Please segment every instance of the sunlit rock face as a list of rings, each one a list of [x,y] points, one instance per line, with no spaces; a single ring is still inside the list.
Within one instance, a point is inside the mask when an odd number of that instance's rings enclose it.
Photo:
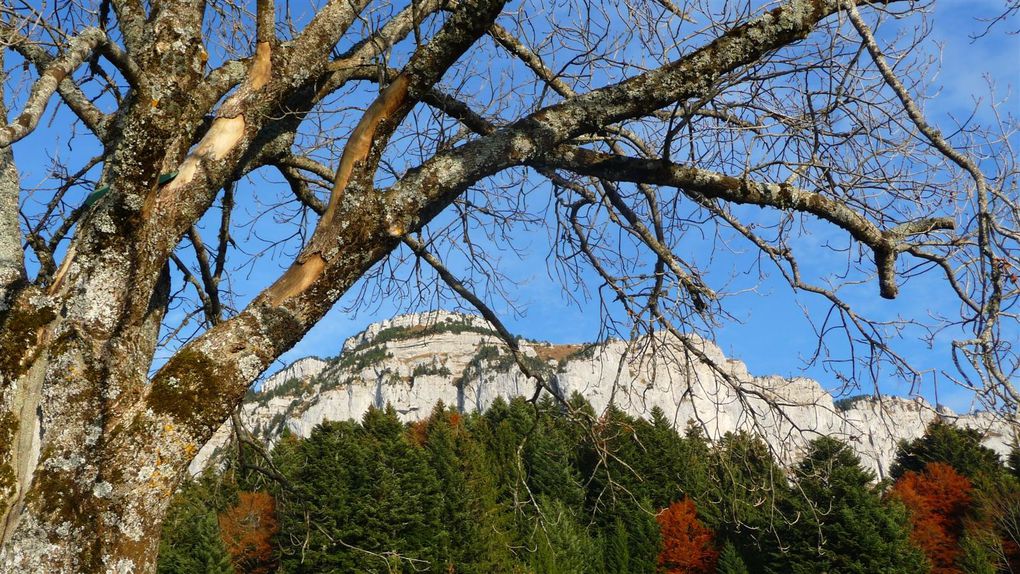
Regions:
[[[761,436],[785,464],[795,461],[811,438],[826,434],[849,442],[880,478],[887,475],[899,441],[921,437],[927,424],[939,416],[986,433],[985,445],[1005,456],[1018,430],[988,414],[956,415],[945,409],[937,411],[922,399],[861,397],[836,403],[818,382],[806,378],[754,377],[742,362],[726,358],[715,344],[693,337],[685,344],[670,336],[655,336],[631,344],[619,340],[595,345],[556,345],[520,340],[520,345],[531,367],[541,369],[560,396],[583,395],[599,413],[611,404],[634,416],[647,417],[654,407],[660,407],[681,431],[693,424],[712,440],[732,431],[745,430]],[[340,355],[334,359],[303,358],[266,380],[259,391],[249,393],[242,408],[242,419],[250,431],[272,443],[286,427],[295,435],[306,436],[323,420],[359,419],[369,407],[392,405],[404,421],[421,420],[439,401],[464,411],[483,411],[498,397],[534,396],[536,386],[521,373],[505,346],[482,317],[440,311],[399,316],[373,325],[344,343]],[[197,456],[190,470],[198,472],[214,459],[231,434],[229,426],[223,426]]]

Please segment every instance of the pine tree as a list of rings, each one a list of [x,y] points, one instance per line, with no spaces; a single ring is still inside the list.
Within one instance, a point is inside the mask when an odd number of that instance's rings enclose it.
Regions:
[[[175,498],[164,526],[157,566],[157,574],[233,574],[234,570],[231,561],[231,557],[222,541],[215,510],[207,505],[212,497],[204,484],[189,483],[185,485]]]
[[[894,462],[890,470],[891,477],[896,480],[908,472],[923,472],[927,464],[932,462],[947,464],[964,476],[972,480],[982,473],[992,475],[1000,473],[1004,468],[997,453],[981,444],[982,436],[981,432],[975,429],[954,425],[937,418],[928,426],[924,435],[912,441],[901,444]]]
[[[735,546],[730,541],[726,541],[723,546],[720,552],[716,570],[716,574],[749,574],[749,570],[740,555]]]
[[[311,436],[298,444],[296,451],[289,456],[293,466],[288,469],[288,478],[298,493],[295,501],[281,508],[281,524],[282,570],[290,572],[346,572],[384,570],[387,563],[415,561],[421,567],[438,563],[445,531],[439,521],[441,504],[438,481],[422,449],[412,445],[392,407],[385,410],[369,409],[361,424],[327,422],[314,429]]]
[[[923,554],[910,543],[910,524],[906,511],[894,504],[884,503],[870,485],[874,480],[874,474],[861,465],[859,457],[843,442],[824,436],[811,442],[807,454],[795,470],[796,484],[802,496],[792,496],[788,502],[800,518],[785,530],[782,537],[784,543],[790,547],[787,556],[789,572],[807,574],[819,572],[909,574],[924,571],[927,566]]]

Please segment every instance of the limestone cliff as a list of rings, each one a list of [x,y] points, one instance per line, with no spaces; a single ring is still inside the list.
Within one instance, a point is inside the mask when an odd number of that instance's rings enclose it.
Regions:
[[[714,344],[693,337],[686,348],[673,338],[662,336],[630,343],[615,341],[593,345],[558,345],[520,341],[527,360],[546,373],[555,390],[565,398],[578,391],[600,412],[611,403],[635,416],[645,416],[658,405],[680,429],[694,423],[713,439],[729,431],[748,430],[761,435],[785,463],[795,460],[807,442],[819,434],[839,437],[855,447],[864,461],[882,477],[887,473],[899,441],[920,436],[929,422],[939,416],[985,432],[985,444],[1004,456],[1019,429],[987,414],[956,415],[945,409],[937,411],[922,399],[860,397],[836,402],[817,382],[806,378],[756,377],[748,373],[744,363],[726,358]],[[242,418],[254,434],[271,442],[286,428],[303,437],[324,420],[358,419],[370,407],[391,404],[405,421],[426,417],[438,400],[464,411],[484,410],[497,397],[533,396],[536,387],[524,377],[499,339],[482,317],[441,312],[399,316],[373,325],[345,342],[338,357],[328,360],[303,358],[266,380],[259,391],[251,391],[242,408]],[[205,466],[231,435],[224,426],[200,452],[192,465],[193,473]]]

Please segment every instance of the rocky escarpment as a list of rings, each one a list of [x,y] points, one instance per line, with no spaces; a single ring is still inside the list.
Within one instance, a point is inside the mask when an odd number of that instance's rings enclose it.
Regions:
[[[613,341],[591,345],[556,345],[520,340],[521,347],[530,365],[545,372],[555,392],[566,398],[577,391],[599,411],[612,404],[634,416],[647,416],[654,407],[660,407],[680,429],[695,424],[712,440],[730,431],[745,430],[759,434],[785,463],[795,461],[808,441],[822,434],[847,440],[880,478],[887,473],[899,441],[920,436],[929,422],[938,416],[985,432],[985,444],[1004,455],[1018,434],[1016,426],[985,413],[957,415],[946,409],[936,410],[922,399],[860,397],[835,401],[817,382],[807,378],[753,377],[743,363],[726,358],[714,344],[694,337],[685,344],[665,335],[634,342]],[[329,360],[309,358],[299,360],[267,380],[258,391],[250,392],[242,408],[242,419],[254,434],[271,443],[285,429],[304,437],[323,420],[359,419],[369,407],[391,404],[405,421],[426,417],[439,400],[463,411],[483,411],[498,397],[533,396],[536,387],[520,371],[505,346],[482,317],[443,312],[399,316],[373,325],[345,342],[339,356]],[[231,432],[225,425],[200,452],[192,465],[193,473],[206,466],[227,441]]]

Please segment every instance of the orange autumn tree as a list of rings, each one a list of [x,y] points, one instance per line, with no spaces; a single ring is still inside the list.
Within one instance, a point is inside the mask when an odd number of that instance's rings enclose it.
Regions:
[[[714,572],[719,554],[713,543],[713,532],[698,520],[694,502],[686,497],[664,509],[656,518],[660,528],[662,547],[658,560],[660,571],[670,574],[708,574]]]
[[[275,501],[270,494],[263,492],[240,492],[238,504],[228,509],[218,517],[222,539],[232,558],[232,563],[237,571],[252,574],[267,574],[276,570],[277,565],[274,558],[272,539],[280,527],[275,515]]]
[[[922,472],[911,471],[904,474],[893,486],[891,496],[901,500],[910,511],[912,528],[911,540],[923,550],[932,564],[932,574],[958,574],[962,571],[955,565],[961,551],[959,542],[964,530],[964,519],[972,503],[972,486],[969,480],[947,464],[933,462],[927,464]]]

